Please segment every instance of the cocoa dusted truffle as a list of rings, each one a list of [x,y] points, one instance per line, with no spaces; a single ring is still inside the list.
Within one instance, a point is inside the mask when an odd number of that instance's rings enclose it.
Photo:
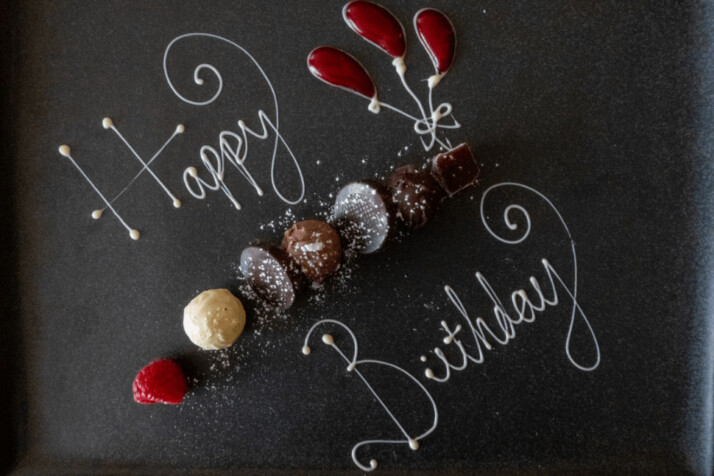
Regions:
[[[431,174],[446,192],[451,196],[464,189],[476,183],[479,172],[479,168],[471,151],[467,144],[463,143],[450,150],[436,156],[432,159]]]
[[[288,254],[300,267],[305,277],[311,281],[321,283],[339,268],[342,252],[342,248],[339,235],[328,223],[317,220],[305,220],[295,224],[285,232],[282,243],[282,247]]]
[[[279,310],[285,310],[292,305],[296,298],[298,271],[296,265],[292,263],[284,251],[276,247],[256,245],[245,248],[242,252],[240,259],[240,269],[242,274],[255,293],[266,302]]]
[[[367,181],[363,182],[354,182],[347,185],[338,192],[333,211],[333,219],[341,234],[348,244],[349,248],[365,254],[378,251],[385,243],[393,227],[393,216],[388,191],[376,183]]]
[[[396,169],[388,178],[388,185],[391,200],[396,209],[396,215],[408,228],[417,229],[423,227],[436,212],[441,201],[444,197],[444,193],[437,182],[428,172],[418,169],[412,165],[406,165]]]

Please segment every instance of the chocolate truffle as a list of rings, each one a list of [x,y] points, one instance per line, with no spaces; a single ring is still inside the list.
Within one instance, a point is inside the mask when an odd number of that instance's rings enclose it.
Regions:
[[[378,251],[385,243],[393,227],[393,216],[388,191],[374,182],[353,182],[342,188],[337,195],[333,211],[333,219],[341,234],[348,244],[349,248],[365,254]]]
[[[185,307],[184,312],[183,324],[186,334],[193,343],[206,350],[215,350],[229,347],[243,331],[246,320],[246,315],[242,304],[239,299],[225,289],[213,289],[202,292],[197,296]]]
[[[431,174],[446,192],[451,196],[464,189],[476,183],[479,172],[479,168],[471,151],[467,144],[463,143],[458,146],[450,150],[436,156],[432,159]]]
[[[282,247],[299,266],[305,277],[311,281],[321,283],[339,268],[342,252],[342,248],[339,235],[328,223],[317,220],[305,220],[295,224],[285,232],[282,242]]]
[[[396,169],[388,179],[388,185],[391,200],[396,209],[396,216],[408,227],[413,229],[422,228],[436,212],[441,201],[444,197],[444,193],[437,182],[428,172],[418,169],[412,165],[406,165]]]
[[[256,245],[245,248],[242,252],[240,259],[240,271],[255,293],[268,304],[281,311],[290,307],[295,300],[297,288],[297,277],[298,271],[296,265],[292,263],[284,251],[276,247]]]

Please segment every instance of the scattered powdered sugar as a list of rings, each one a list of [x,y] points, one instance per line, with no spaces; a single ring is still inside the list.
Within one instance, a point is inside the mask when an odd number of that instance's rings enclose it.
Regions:
[[[281,232],[293,224],[295,220],[295,216],[291,208],[287,208],[282,215],[266,223],[259,225],[258,229],[262,231]]]
[[[316,252],[322,250],[324,247],[324,243],[320,241],[317,241],[313,243],[309,243],[301,245],[302,250],[309,252]]]

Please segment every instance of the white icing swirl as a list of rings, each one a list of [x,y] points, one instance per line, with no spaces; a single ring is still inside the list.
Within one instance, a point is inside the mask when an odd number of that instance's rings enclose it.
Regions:
[[[189,167],[184,172],[184,182],[190,194],[199,199],[205,198],[205,188],[214,191],[221,190],[238,210],[242,208],[224,182],[225,163],[226,159],[243,175],[259,196],[262,196],[263,192],[244,165],[248,149],[248,135],[264,140],[268,138],[270,129],[275,136],[270,168],[271,184],[277,196],[287,204],[293,205],[302,201],[305,194],[305,181],[298,161],[279,131],[279,109],[277,97],[273,86],[267,74],[256,60],[245,48],[230,40],[214,34],[197,32],[180,35],[170,41],[164,52],[163,63],[164,75],[169,86],[176,96],[186,103],[197,106],[203,106],[213,103],[220,95],[223,90],[223,77],[215,66],[205,63],[199,64],[194,70],[193,78],[196,85],[204,85],[204,80],[201,76],[202,71],[207,70],[217,77],[218,83],[217,91],[208,99],[203,101],[195,101],[187,98],[177,90],[170,78],[167,65],[169,52],[176,42],[188,38],[209,38],[218,40],[238,49],[242,53],[253,63],[264,79],[270,90],[274,106],[275,121],[273,122],[262,109],[257,113],[263,131],[258,132],[248,127],[242,119],[238,121],[241,136],[230,131],[223,131],[219,134],[220,152],[210,146],[205,145],[201,148],[200,157],[211,177],[208,181],[201,179],[195,168]],[[300,182],[300,193],[297,199],[287,198],[278,188],[275,177],[278,148],[281,143],[290,157]],[[226,146],[227,136],[236,141],[235,147]],[[188,184],[193,179],[198,191]],[[211,162],[210,155],[214,157],[215,165]]]

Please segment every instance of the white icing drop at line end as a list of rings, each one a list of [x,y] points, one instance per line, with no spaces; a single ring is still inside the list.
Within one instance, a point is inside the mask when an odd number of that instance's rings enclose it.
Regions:
[[[378,100],[376,94],[370,101],[368,108],[369,111],[376,114],[380,112],[381,108],[380,107],[381,103]]]
[[[394,58],[393,62],[392,63],[396,70],[399,75],[402,76],[406,73],[406,65],[404,61],[404,56]]]
[[[443,77],[445,75],[441,74],[437,74],[430,76],[428,79],[428,87],[431,89],[435,88],[439,83]]]

